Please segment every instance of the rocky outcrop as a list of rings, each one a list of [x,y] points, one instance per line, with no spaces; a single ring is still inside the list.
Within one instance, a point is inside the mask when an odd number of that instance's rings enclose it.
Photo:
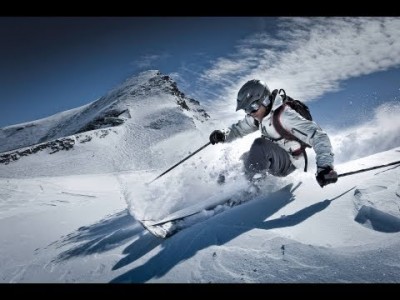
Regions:
[[[25,148],[10,152],[0,155],[0,164],[6,165],[10,163],[15,162],[21,158],[34,154],[41,151],[47,150],[47,154],[53,154],[60,151],[66,151],[70,150],[74,147],[77,142],[83,144],[89,142],[94,138],[104,138],[112,131],[109,129],[103,129],[92,132],[83,134],[74,135],[76,136],[62,138],[47,142],[35,145],[28,148]]]
[[[126,109],[122,111],[116,110],[112,110],[107,112],[103,115],[96,118],[92,121],[87,124],[76,133],[80,133],[93,130],[94,130],[102,128],[118,126],[124,123],[125,119],[124,118],[120,118],[120,116],[124,114],[129,116],[130,118],[129,111]]]
[[[41,144],[40,144],[27,148],[28,149],[19,150],[0,155],[0,164],[4,164],[6,165],[10,163],[18,160],[22,157],[30,155],[47,149],[49,154],[52,154],[63,150],[67,151],[73,148],[75,143],[75,139],[71,138],[64,138]]]

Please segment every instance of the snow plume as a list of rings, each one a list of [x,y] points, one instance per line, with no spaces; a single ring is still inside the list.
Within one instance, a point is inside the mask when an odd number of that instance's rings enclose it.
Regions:
[[[375,115],[372,120],[359,126],[350,128],[335,135],[330,135],[334,150],[336,163],[345,162],[400,146],[400,121],[399,117],[400,111],[400,102],[388,102],[375,109]],[[334,132],[336,131],[328,128],[327,132]]]
[[[240,177],[236,180],[232,181],[232,185],[228,185],[224,188],[236,192],[245,186],[244,176],[240,176],[241,168],[241,162],[239,158],[242,152],[241,147],[232,147],[235,145],[216,145],[208,147],[185,163],[151,184],[144,186],[142,181],[149,182],[156,177],[157,173],[151,172],[140,174],[140,180],[136,177],[130,174],[120,176],[121,182],[129,182],[123,185],[123,191],[132,215],[140,219],[158,219],[163,217],[169,213],[200,202],[212,194],[224,195],[220,185],[217,184],[218,175],[223,174],[227,177],[227,182],[232,177]],[[183,134],[182,139],[188,140],[193,146],[198,144],[198,136],[187,134]],[[171,165],[180,159],[180,158],[171,159]],[[176,153],[172,148],[164,150]],[[186,196],[190,194],[190,199]],[[195,146],[193,150],[199,147]],[[157,172],[161,173],[162,169]]]
[[[240,42],[234,52],[227,56],[217,59],[208,70],[204,71],[200,78],[202,88],[205,95],[198,98],[216,100],[225,103],[223,109],[234,109],[236,94],[242,84],[251,79],[258,78],[266,81],[270,88],[284,88],[290,94],[307,101],[311,101],[328,92],[340,90],[340,83],[347,79],[389,69],[400,65],[400,18],[372,18],[360,17],[358,18],[282,18],[277,21],[278,30],[258,33]],[[209,93],[213,87],[219,90],[219,97]],[[209,101],[213,104],[218,101]]]
[[[186,162],[160,178],[149,185],[144,185],[143,182],[150,182],[164,170],[141,172],[133,175],[129,173],[119,175],[123,193],[131,213],[135,218],[145,220],[159,220],[171,213],[195,205],[199,205],[213,195],[216,202],[233,197],[249,187],[243,172],[241,156],[250,148],[256,134],[252,134],[228,144],[211,145],[203,150]],[[268,182],[269,186],[264,188],[270,192],[282,187],[287,184],[287,180],[270,178]],[[182,140],[188,141],[194,151],[198,146],[198,136],[185,133],[181,135]],[[183,158],[176,155],[171,160],[171,165]],[[165,152],[176,152],[173,147],[165,148]],[[225,178],[223,186],[218,183],[221,176]],[[182,144],[176,141],[169,145]]]
[[[144,55],[137,60],[133,61],[132,64],[132,65],[136,66],[140,69],[146,70],[145,69],[153,68],[156,63],[157,62],[164,59],[169,57],[170,56],[168,53],[164,53],[162,54],[150,54]]]

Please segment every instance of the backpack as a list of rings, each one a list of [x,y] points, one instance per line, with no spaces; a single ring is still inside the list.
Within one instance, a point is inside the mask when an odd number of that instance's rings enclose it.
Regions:
[[[282,125],[280,121],[280,115],[284,109],[286,105],[287,105],[297,112],[304,118],[312,122],[312,117],[308,106],[299,100],[296,100],[286,95],[285,91],[283,89],[277,90],[276,88],[271,94],[271,100],[272,102],[278,92],[283,99],[283,105],[273,112],[272,121],[273,125],[276,130],[281,136],[282,138],[276,140],[279,140],[283,138],[287,140],[300,142],[301,148],[291,153],[293,156],[297,156],[303,154],[305,159],[305,166],[304,170],[306,173],[308,162],[307,155],[305,149],[306,148],[311,146],[305,143],[299,139],[290,132],[285,129]],[[283,92],[283,95],[280,94]]]
[[[312,117],[309,109],[308,106],[299,100],[296,100],[286,95],[285,91],[283,89],[279,89],[279,95],[282,91],[283,93],[284,94],[280,96],[283,98],[283,103],[289,106],[297,112],[303,117],[308,120],[312,121]],[[273,100],[278,92],[277,89],[272,92],[273,98]]]

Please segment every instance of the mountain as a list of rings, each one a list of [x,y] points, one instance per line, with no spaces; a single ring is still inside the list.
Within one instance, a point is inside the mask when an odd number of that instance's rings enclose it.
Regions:
[[[79,174],[105,172],[111,172],[123,170],[158,167],[166,164],[163,158],[162,147],[160,143],[164,140],[188,131],[196,132],[201,123],[208,120],[209,116],[197,101],[184,95],[178,88],[176,84],[168,75],[164,75],[158,71],[150,70],[128,79],[122,84],[105,96],[89,104],[36,121],[0,128],[0,154],[0,176],[6,176],[10,173],[20,177],[58,175],[62,169],[62,174]],[[75,164],[60,165],[61,157],[67,152],[61,150],[68,150],[68,156]],[[21,159],[30,161],[31,168],[21,170],[18,163]],[[153,152],[154,160],[144,163],[141,157]],[[43,164],[43,158],[50,154],[51,158],[47,161],[50,165]]]

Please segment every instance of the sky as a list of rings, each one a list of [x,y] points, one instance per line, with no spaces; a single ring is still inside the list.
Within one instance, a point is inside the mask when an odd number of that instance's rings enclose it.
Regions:
[[[147,69],[157,69],[173,77],[182,91],[204,104],[221,103],[221,109],[210,112],[218,116],[234,108],[237,91],[244,82],[253,78],[261,78],[272,88],[284,88],[290,96],[308,102],[314,115],[322,126],[351,126],[367,120],[373,116],[374,110],[384,103],[398,103],[400,98],[400,17],[320,18],[311,17],[295,18],[261,17],[0,17],[0,39],[2,43],[0,50],[0,127],[35,120],[94,101],[114,88],[130,76]]]
[[[0,17],[0,38],[2,45],[0,52],[0,83],[0,100],[2,104],[0,119],[0,126],[8,125],[37,119],[91,102],[104,95],[127,78],[149,68],[158,69],[164,73],[178,72],[181,68],[186,69],[198,61],[200,69],[211,58],[219,57],[234,47],[236,39],[241,38],[259,29],[263,21],[258,19],[232,18],[156,17],[36,17],[23,18]]]

